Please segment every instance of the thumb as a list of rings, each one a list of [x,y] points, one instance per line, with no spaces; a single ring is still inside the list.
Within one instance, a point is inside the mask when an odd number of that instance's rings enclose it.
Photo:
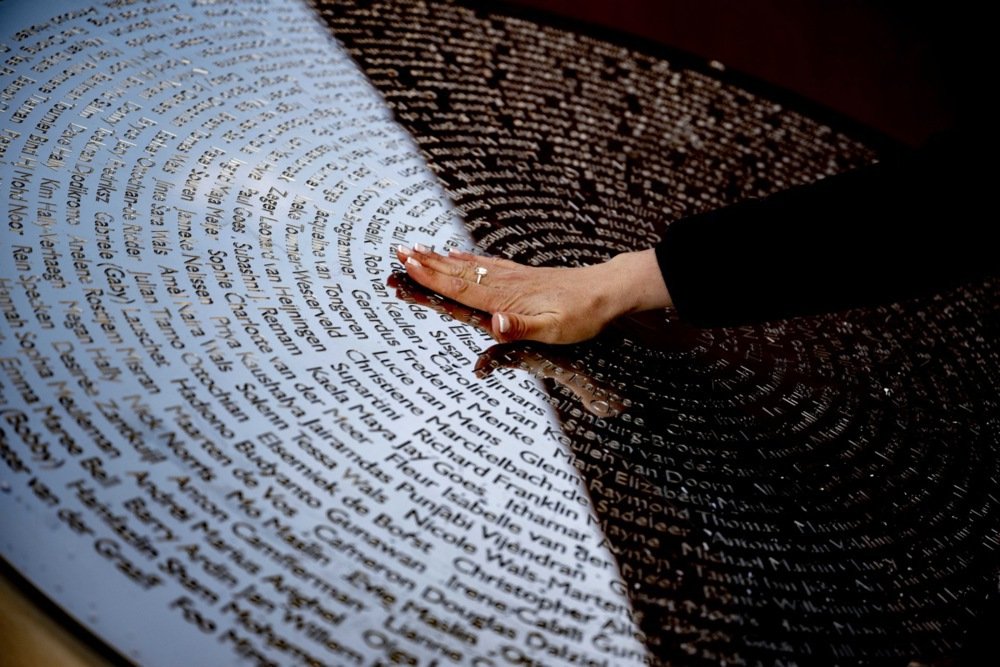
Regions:
[[[525,339],[534,340],[544,340],[545,319],[538,316],[525,316],[517,314],[497,312],[493,315],[491,325],[493,336],[501,342],[511,342]]]

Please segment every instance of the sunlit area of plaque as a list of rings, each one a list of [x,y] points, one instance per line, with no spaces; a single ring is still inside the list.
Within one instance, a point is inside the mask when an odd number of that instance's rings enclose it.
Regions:
[[[619,575],[590,509],[588,496],[556,436],[559,426],[539,384],[505,370],[479,381],[473,368],[489,337],[449,316],[409,305],[388,286],[393,245],[414,240],[471,249],[462,219],[378,94],[306,6],[276,0],[256,5],[147,3],[135,6],[4,4],[2,175],[8,225],[0,245],[5,326],[2,332],[3,495],[2,545],[4,560],[113,649],[142,664],[307,662],[347,664],[461,662],[576,661],[610,651],[639,665],[644,654]]]

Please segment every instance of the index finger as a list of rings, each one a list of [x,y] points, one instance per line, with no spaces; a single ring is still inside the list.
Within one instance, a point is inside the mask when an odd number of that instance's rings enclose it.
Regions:
[[[446,275],[463,278],[468,281],[477,281],[477,270],[486,263],[478,260],[477,256],[466,253],[461,257],[451,253],[444,255],[437,253],[433,249],[418,243],[414,245],[412,249],[401,245],[396,247],[397,257],[405,264],[407,259],[412,256],[425,267]]]

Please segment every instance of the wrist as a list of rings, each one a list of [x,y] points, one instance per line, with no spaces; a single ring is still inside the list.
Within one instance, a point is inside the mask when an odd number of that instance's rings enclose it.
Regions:
[[[614,257],[604,265],[609,268],[612,282],[615,286],[616,317],[641,311],[666,308],[673,304],[662,275],[653,248],[641,251],[623,253]]]

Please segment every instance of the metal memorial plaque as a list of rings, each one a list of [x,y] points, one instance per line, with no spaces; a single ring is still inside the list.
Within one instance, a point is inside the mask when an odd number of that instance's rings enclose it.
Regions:
[[[657,242],[666,224],[686,214],[844,171],[877,158],[877,144],[757,92],[722,69],[532,19],[446,2],[166,2],[45,3],[5,0],[0,41],[0,313],[0,554],[10,567],[126,660],[144,665],[788,665],[933,663],[955,657],[997,586],[1000,357],[995,280],[902,304],[737,329],[694,329],[661,312],[619,323],[595,341],[575,346],[493,345],[478,314],[425,292],[400,273],[391,246],[414,241],[503,255],[533,264],[582,264]]]

